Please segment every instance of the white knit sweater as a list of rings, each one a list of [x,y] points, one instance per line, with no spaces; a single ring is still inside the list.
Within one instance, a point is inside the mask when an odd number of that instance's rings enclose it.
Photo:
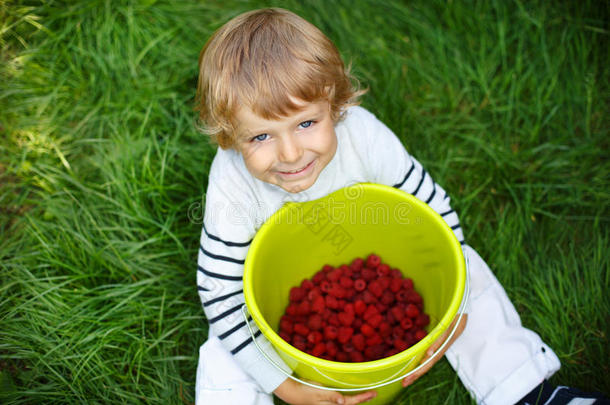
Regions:
[[[239,365],[255,379],[266,392],[271,392],[285,379],[284,375],[267,362],[253,345],[240,309],[244,302],[242,277],[244,260],[253,237],[264,221],[288,201],[308,201],[323,197],[339,189],[356,183],[367,182],[389,185],[401,189],[425,202],[442,216],[455,233],[459,241],[463,243],[463,235],[457,214],[450,207],[450,199],[442,188],[435,183],[419,162],[409,155],[397,137],[368,111],[360,107],[351,107],[345,113],[345,117],[335,127],[338,144],[335,156],[322,172],[314,185],[301,193],[291,194],[277,186],[257,180],[246,169],[242,156],[234,150],[218,150],[211,167],[206,198],[204,221],[198,258],[197,280],[199,293],[209,325],[210,333],[218,336],[223,344],[234,356]],[[289,370],[273,350],[268,342],[257,329],[257,340],[275,360]]]

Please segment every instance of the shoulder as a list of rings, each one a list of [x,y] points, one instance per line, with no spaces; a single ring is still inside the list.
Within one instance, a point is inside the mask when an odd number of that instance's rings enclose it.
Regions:
[[[240,202],[250,199],[253,181],[251,174],[246,169],[240,154],[236,151],[231,149],[224,150],[219,147],[210,168],[208,179],[208,183],[207,198],[220,198]]]
[[[245,241],[250,239],[254,234],[255,224],[252,218],[252,207],[256,206],[251,177],[248,172],[242,169],[240,162],[244,163],[237,151],[229,150],[223,150],[219,148],[211,165],[205,197],[204,222],[207,231],[222,238],[229,240]]]
[[[370,111],[360,106],[354,106],[347,109],[344,113],[343,119],[337,124],[336,128],[337,134],[345,134],[348,139],[357,147],[365,147],[363,148],[376,147],[385,144],[386,140],[393,137],[393,133]]]
[[[343,124],[349,127],[352,127],[364,124],[372,124],[378,121],[374,114],[369,111],[363,107],[359,106],[352,106],[345,110],[343,114],[343,119],[337,124],[339,125]]]

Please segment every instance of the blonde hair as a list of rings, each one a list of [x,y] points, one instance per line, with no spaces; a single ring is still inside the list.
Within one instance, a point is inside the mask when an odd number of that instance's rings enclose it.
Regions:
[[[223,149],[234,147],[235,129],[234,115],[239,108],[246,107],[264,119],[277,119],[299,109],[292,98],[310,102],[329,100],[333,122],[340,120],[341,112],[348,106],[358,104],[357,98],[365,92],[358,89],[357,83],[345,66],[335,45],[315,26],[293,13],[278,7],[247,12],[230,20],[214,33],[200,53],[196,106],[203,131]]]

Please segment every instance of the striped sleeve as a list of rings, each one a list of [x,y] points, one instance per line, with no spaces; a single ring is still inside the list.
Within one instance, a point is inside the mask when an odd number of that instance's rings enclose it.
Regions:
[[[241,195],[245,187],[238,187],[227,179],[231,176],[213,177],[214,168],[213,164],[206,196],[206,206],[198,253],[197,268],[197,289],[209,327],[209,333],[217,336],[222,344],[234,357],[243,370],[251,375],[266,392],[272,392],[286,377],[266,360],[253,343],[241,308],[245,305],[243,286],[243,273],[245,260],[255,232],[253,223],[248,216],[248,196],[245,192]],[[255,337],[259,345],[266,348],[265,353],[277,363],[284,366],[284,371],[290,372],[252,321]]]
[[[430,175],[417,160],[410,156],[404,158],[409,163],[407,169],[403,169],[404,177],[397,183],[391,185],[414,196],[427,204],[439,214],[453,231],[461,245],[465,244],[463,233],[457,213],[450,207],[450,198],[446,192],[434,181]]]
[[[362,122],[358,126],[365,129],[363,133],[366,153],[368,157],[370,176],[374,182],[389,185],[413,195],[427,204],[441,216],[452,230],[460,243],[464,244],[464,237],[457,213],[451,208],[449,195],[433,179],[420,163],[408,153],[403,145],[393,132],[372,114],[360,107],[356,112],[361,116]]]

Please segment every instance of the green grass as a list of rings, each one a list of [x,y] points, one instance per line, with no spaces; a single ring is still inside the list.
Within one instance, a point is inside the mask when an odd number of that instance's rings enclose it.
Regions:
[[[267,5],[283,5],[313,22],[334,40],[364,85],[371,89],[362,102],[388,125],[452,196],[469,242],[487,260],[521,314],[524,324],[541,335],[562,360],[562,369],[551,379],[554,383],[610,393],[609,295],[610,111],[608,2],[482,1],[310,1],[97,1],[0,2],[0,402],[10,404],[49,403],[192,403],[198,346],[206,339],[207,327],[195,289],[195,265],[201,222],[201,205],[214,150],[194,128],[193,106],[198,53],[212,31],[237,13]],[[400,404],[469,404],[469,396],[445,360],[403,394]]]

